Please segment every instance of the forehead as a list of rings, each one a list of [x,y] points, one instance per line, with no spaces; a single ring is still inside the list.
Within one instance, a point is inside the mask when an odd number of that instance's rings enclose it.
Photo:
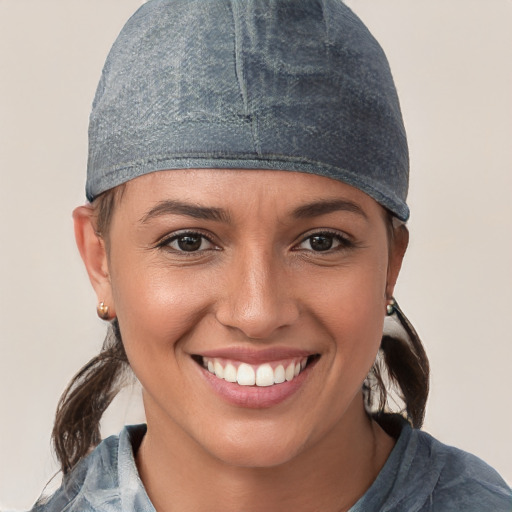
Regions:
[[[384,216],[384,209],[372,198],[363,192],[343,182],[322,176],[300,172],[265,170],[201,169],[159,171],[144,175],[127,182],[122,203],[128,203],[132,209],[142,210],[162,201],[177,200],[237,210],[252,210],[272,206],[281,211],[295,208],[313,201],[343,200],[354,205],[368,215],[376,214],[380,216]]]

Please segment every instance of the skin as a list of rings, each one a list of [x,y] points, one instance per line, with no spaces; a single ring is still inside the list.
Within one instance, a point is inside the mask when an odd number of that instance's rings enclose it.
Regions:
[[[192,510],[255,511],[259,510],[336,511],[348,509],[368,489],[386,460],[395,442],[365,413],[361,387],[379,349],[387,303],[394,288],[408,240],[406,227],[397,227],[390,240],[384,209],[366,194],[343,183],[320,176],[282,171],[220,170],[174,170],[151,173],[128,182],[114,213],[108,234],[96,234],[94,210],[89,206],[76,208],[74,215],[77,242],[98,299],[108,305],[111,319],[117,315],[130,364],[142,385],[148,431],[137,454],[137,466],[149,496],[159,512]],[[300,349],[319,356],[315,364],[310,367],[299,390],[277,405],[254,409],[231,404],[211,388],[193,356],[210,349],[241,348],[256,352],[273,347]],[[197,218],[197,210],[175,208],[177,202],[218,210],[213,218]],[[183,251],[185,232],[199,233],[207,238],[195,238],[197,250]]]

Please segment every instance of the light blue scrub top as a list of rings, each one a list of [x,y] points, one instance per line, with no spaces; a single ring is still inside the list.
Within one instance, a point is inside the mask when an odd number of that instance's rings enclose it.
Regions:
[[[495,470],[478,458],[468,453],[441,443],[425,432],[413,429],[405,422],[397,442],[388,459],[374,483],[348,512],[512,512],[512,491]],[[126,426],[118,436],[112,436],[102,442],[88,457],[81,461],[65,480],[60,489],[44,504],[35,505],[31,512],[155,512],[138,474],[134,457],[134,447],[138,447],[146,431],[146,425]]]

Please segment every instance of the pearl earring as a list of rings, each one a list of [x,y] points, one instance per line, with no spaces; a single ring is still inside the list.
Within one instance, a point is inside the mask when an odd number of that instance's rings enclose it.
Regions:
[[[108,320],[109,318],[109,308],[102,300],[97,306],[97,313],[99,317],[103,320]]]
[[[386,307],[386,312],[387,316],[390,316],[394,314],[395,310],[396,302],[394,298],[391,298],[388,303]]]

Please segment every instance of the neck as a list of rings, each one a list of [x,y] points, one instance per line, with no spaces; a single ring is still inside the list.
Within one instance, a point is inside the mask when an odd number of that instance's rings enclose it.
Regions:
[[[158,512],[177,512],[193,510],[203,512],[220,509],[226,512],[254,512],[264,510],[272,512],[289,508],[298,512],[316,510],[339,512],[349,509],[372,484],[386,460],[394,444],[394,440],[366,415],[361,401],[361,407],[350,406],[355,409],[347,413],[347,420],[339,423],[319,442],[309,447],[286,463],[273,467],[240,467],[228,464],[207,453],[176,426],[148,416],[148,431],[137,454],[136,460],[140,475],[149,497]]]

